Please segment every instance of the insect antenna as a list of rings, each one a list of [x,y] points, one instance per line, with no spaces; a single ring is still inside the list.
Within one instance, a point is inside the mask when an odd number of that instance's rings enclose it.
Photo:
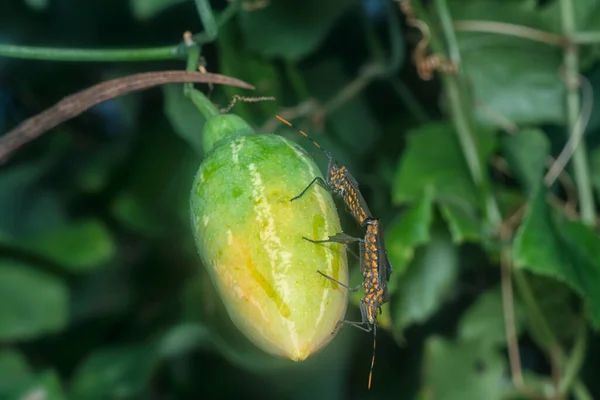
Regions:
[[[368,384],[368,389],[370,389],[371,388],[372,376],[374,366],[376,347],[376,335],[377,323],[376,320],[373,326],[373,336],[374,334],[373,341],[373,347],[372,360],[369,373]]]
[[[299,132],[301,134],[310,141],[319,149],[329,158],[331,158],[331,154],[327,151],[324,150],[318,142],[317,142],[310,136],[307,133],[293,125],[292,123],[282,117],[276,114],[276,118],[280,121]]]

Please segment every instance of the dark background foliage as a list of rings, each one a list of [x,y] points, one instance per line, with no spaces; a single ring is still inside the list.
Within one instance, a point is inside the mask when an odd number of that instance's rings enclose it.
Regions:
[[[201,132],[204,119],[185,96],[179,84],[107,101],[23,148],[0,171],[0,399],[174,399],[197,398],[335,399],[340,398],[455,399],[600,398],[600,344],[594,328],[600,325],[600,242],[595,231],[595,198],[585,198],[585,190],[600,190],[599,122],[591,96],[600,85],[597,46],[600,29],[600,3],[596,0],[460,0],[414,1],[416,15],[432,27],[431,51],[454,61],[458,50],[461,71],[426,81],[418,76],[412,53],[422,36],[399,10],[398,3],[381,0],[275,1],[263,3],[248,0],[201,50],[208,70],[243,79],[258,87],[254,93],[226,87],[202,88],[215,104],[225,108],[234,94],[277,97],[275,102],[238,103],[233,110],[261,132],[275,131],[303,144],[318,159],[318,153],[298,135],[273,120],[279,111],[310,132],[354,173],[373,212],[385,222],[387,247],[395,270],[390,285],[392,300],[381,315],[373,388],[367,392],[366,383],[373,336],[346,327],[327,349],[299,365],[270,358],[245,342],[230,323],[194,249],[189,225],[188,196],[193,176],[202,159]],[[203,32],[201,20],[192,0],[3,0],[0,4],[0,134],[67,95],[107,79],[135,72],[185,68],[185,59],[136,62],[69,62],[29,60],[1,56],[5,44],[84,48],[136,48],[178,45],[184,31]],[[449,36],[443,19],[512,23],[556,35],[563,35],[563,2],[575,7],[575,28],[592,35],[575,56],[591,88],[582,90],[581,107],[569,108],[564,81],[563,47],[521,34],[512,35],[457,28],[456,37]],[[558,183],[547,189],[542,184],[549,155],[556,157],[565,144],[571,113],[584,114],[592,112],[584,137],[589,175],[568,167]],[[509,290],[510,270],[514,270],[514,316],[519,345],[506,341],[502,289]],[[525,385],[515,384],[507,355],[518,348]],[[360,294],[352,297],[348,315],[357,317]],[[217,0],[211,3],[217,16],[231,4]],[[359,232],[346,216],[341,217],[349,233]],[[552,395],[560,385],[565,386],[562,397]]]

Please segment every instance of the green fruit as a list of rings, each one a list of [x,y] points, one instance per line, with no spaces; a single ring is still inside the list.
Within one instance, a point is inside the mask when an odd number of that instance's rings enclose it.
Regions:
[[[311,190],[300,200],[289,202],[316,176],[321,176],[319,169],[305,152],[295,144],[279,136],[249,133],[247,124],[234,115],[221,115],[216,123],[208,121],[206,130],[220,130],[205,132],[205,148],[208,154],[200,166],[192,188],[191,199],[192,224],[198,251],[233,322],[253,343],[267,352],[297,361],[304,360],[330,342],[336,322],[344,317],[347,301],[347,291],[316,273],[318,269],[345,284],[348,279],[345,246],[335,243],[319,245],[302,240],[303,236],[316,239],[326,238],[341,231],[335,204],[327,190]]]

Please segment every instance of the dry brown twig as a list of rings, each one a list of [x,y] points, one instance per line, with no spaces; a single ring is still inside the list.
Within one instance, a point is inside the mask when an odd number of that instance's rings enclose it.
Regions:
[[[66,121],[79,115],[90,108],[100,103],[119,96],[169,83],[184,83],[188,82],[217,84],[234,86],[247,89],[255,89],[252,85],[238,79],[218,74],[181,71],[162,71],[158,72],[140,73],[103,82],[77,93],[64,98],[53,106],[23,122],[0,138],[0,165],[6,162],[11,154],[25,144],[37,138],[47,131]]]

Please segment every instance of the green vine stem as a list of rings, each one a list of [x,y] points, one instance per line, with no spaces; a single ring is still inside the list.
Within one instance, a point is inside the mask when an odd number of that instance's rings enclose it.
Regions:
[[[199,65],[200,57],[200,49],[196,42],[192,39],[184,35],[184,42],[187,48],[187,54],[186,71],[192,72],[193,71],[197,71]],[[189,97],[190,93],[193,89],[193,83],[184,83],[184,94]]]
[[[193,87],[193,83],[184,83],[184,95],[190,99],[198,109],[205,119],[208,119],[213,116],[221,114],[215,106],[204,94]],[[186,71],[196,71],[199,65],[200,53],[200,47],[192,40],[186,43],[188,50],[188,57],[186,67]]]
[[[560,393],[563,397],[568,394],[573,384],[576,380],[584,362],[587,348],[588,333],[584,318],[582,318],[578,327],[574,345],[565,364],[565,369],[563,378],[560,383]]]
[[[160,60],[185,59],[187,55],[185,42],[176,45],[157,47],[121,49],[97,49],[63,48],[44,47],[0,44],[0,57],[5,57],[22,59],[79,62],[127,62]],[[218,29],[233,17],[239,8],[240,0],[234,0],[215,18],[214,14],[208,0],[194,0],[205,30],[193,36],[193,41],[200,45],[212,42],[216,39]]]
[[[86,49],[41,47],[0,44],[0,57],[6,57],[23,59],[80,62],[134,61],[166,60],[185,57],[185,52],[179,45],[148,48],[114,49],[98,49],[94,50]]]
[[[593,398],[586,387],[581,381],[577,381],[574,385],[573,391],[574,397],[577,400],[593,400]]]
[[[218,28],[218,24],[215,19],[212,9],[208,0],[195,0],[195,3],[198,13],[203,25],[203,31],[206,36],[207,40],[213,41],[217,38]]]
[[[498,229],[502,221],[500,210],[496,200],[492,193],[485,175],[485,169],[480,159],[470,116],[461,86],[461,78],[458,74],[442,76],[442,81],[448,97],[451,115],[457,130],[457,135],[473,180],[480,188],[484,195],[484,205],[487,218],[494,231]],[[452,61],[460,70],[460,51],[453,27],[452,19],[447,6],[446,0],[436,0],[435,4],[442,27]],[[432,33],[431,44],[434,51],[445,54],[445,49],[435,35]]]
[[[589,32],[573,32],[570,37],[573,42],[582,45],[595,45],[600,43],[600,31],[593,31]]]
[[[580,110],[579,87],[579,68],[578,49],[577,45],[569,41],[564,50],[564,77],[566,85],[567,126],[570,134],[574,134]],[[574,172],[578,194],[582,220],[585,224],[593,226],[596,220],[593,194],[591,188],[586,146],[582,141],[575,150],[573,156],[573,162]],[[576,31],[574,10],[572,0],[560,0],[562,29],[565,37],[570,38]]]

